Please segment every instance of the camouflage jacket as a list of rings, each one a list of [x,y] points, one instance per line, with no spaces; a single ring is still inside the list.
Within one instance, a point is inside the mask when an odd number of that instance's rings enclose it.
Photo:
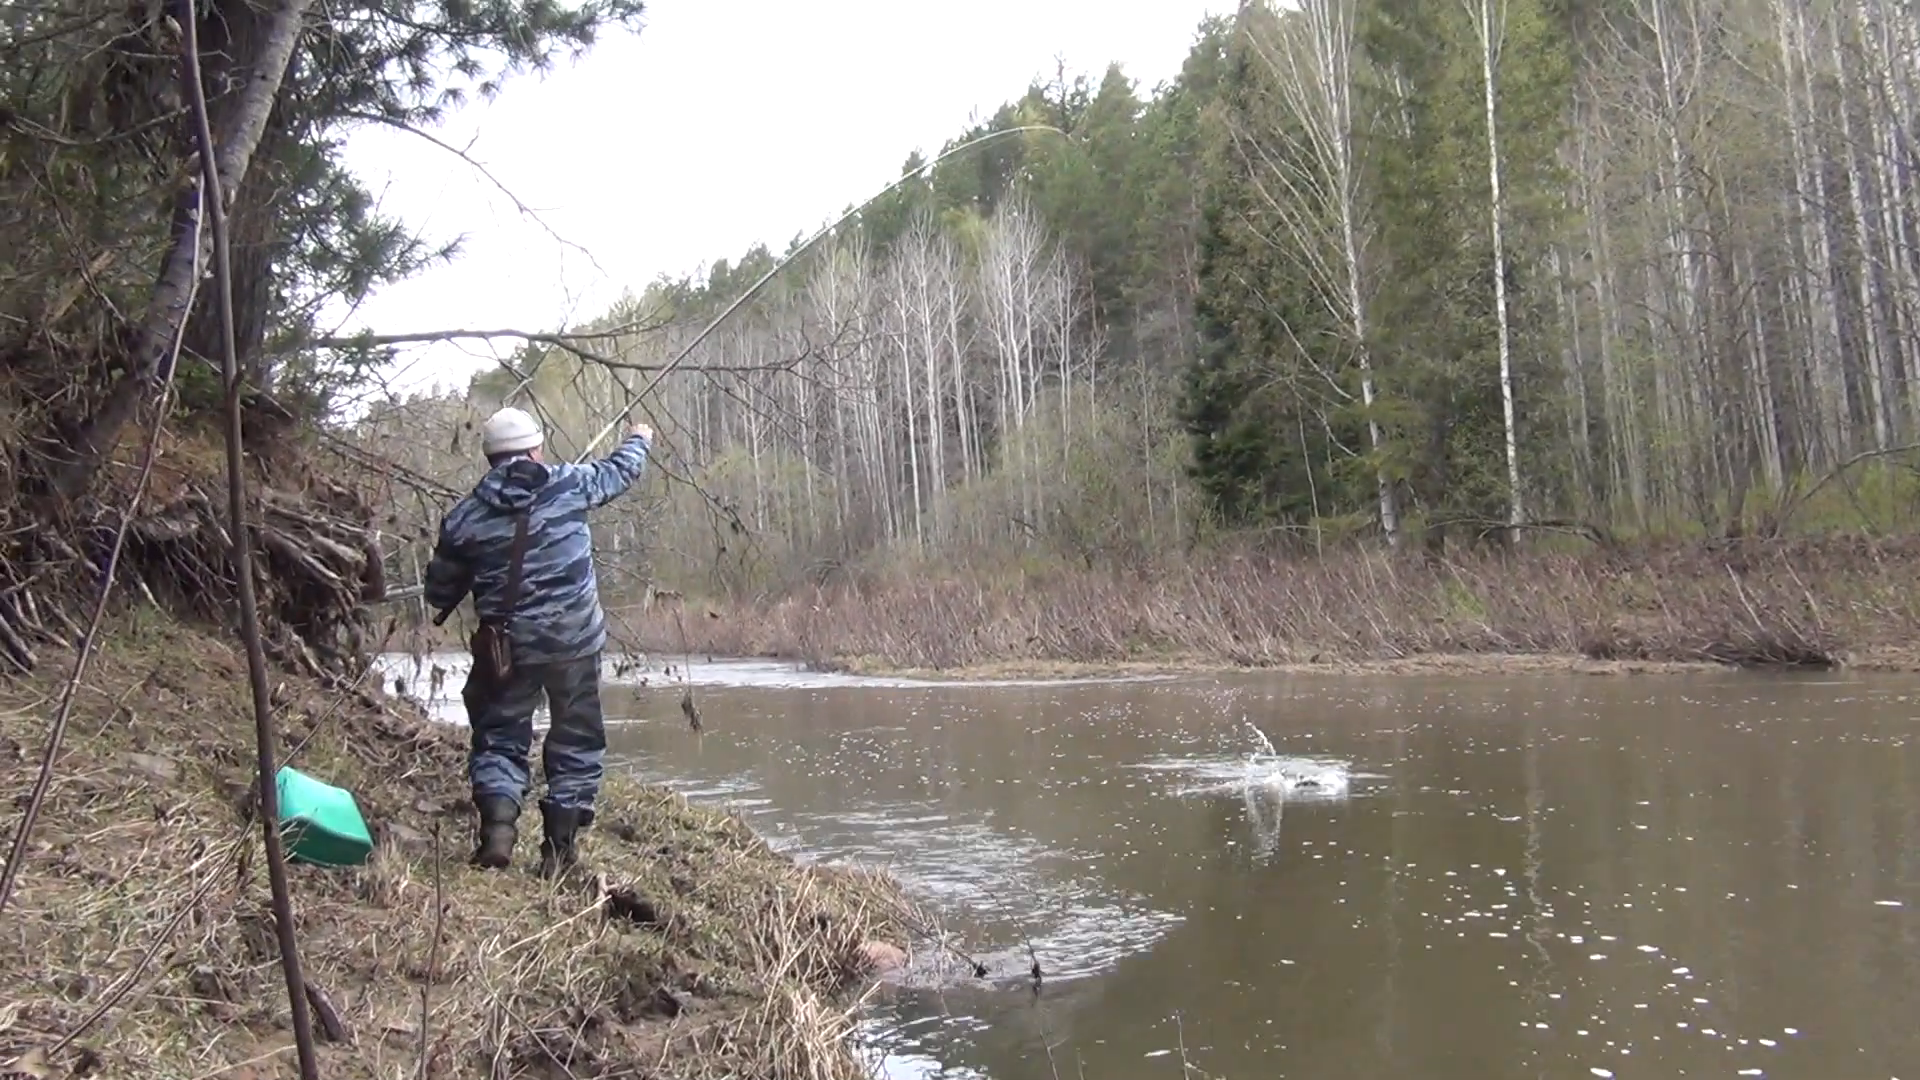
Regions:
[[[424,573],[424,599],[436,612],[454,609],[471,592],[481,618],[503,618],[515,513],[525,510],[530,514],[519,601],[511,617],[511,639],[515,664],[542,664],[583,657],[603,650],[606,639],[604,616],[598,596],[587,513],[625,493],[641,475],[649,448],[646,440],[633,435],[603,460],[584,465],[538,463],[522,456],[493,467],[444,518],[435,551]]]

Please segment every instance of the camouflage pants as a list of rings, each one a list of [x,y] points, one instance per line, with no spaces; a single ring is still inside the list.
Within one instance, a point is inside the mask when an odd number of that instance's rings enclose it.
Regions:
[[[506,796],[522,804],[530,781],[529,765],[533,736],[533,717],[544,694],[551,718],[542,753],[548,802],[561,808],[592,810],[602,779],[606,738],[600,699],[600,655],[596,653],[583,658],[547,664],[517,666],[505,686],[494,687],[469,676],[462,694],[471,727],[469,774],[474,796]]]

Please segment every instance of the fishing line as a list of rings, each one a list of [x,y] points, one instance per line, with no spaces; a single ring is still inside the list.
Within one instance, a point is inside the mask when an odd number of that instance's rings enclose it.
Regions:
[[[1035,132],[1047,132],[1071,139],[1067,132],[1053,125],[1027,124],[987,133],[953,147],[918,167],[905,173],[878,193],[847,212],[783,257],[751,286],[732,301],[665,365],[648,382],[617,414],[586,443],[575,461],[584,462],[597,445],[629,417],[640,401],[653,392],[667,376],[673,373],[708,336],[787,267],[821,240],[830,235],[868,208],[905,184],[927,172],[950,158],[991,141],[1010,135]]]
[[[1048,124],[1025,124],[990,132],[958,144],[917,167],[906,172],[877,193],[840,216],[783,257],[725,307],[662,367],[611,419],[582,446],[574,464],[584,463],[604,439],[629,418],[641,401],[653,393],[667,377],[679,369],[697,347],[797,259],[874,204],[953,157],[993,141],[1016,134],[1050,133],[1070,140],[1067,131]],[[677,609],[674,617],[682,639],[681,708],[694,733],[703,729],[687,666],[690,660],[686,632]],[[522,389],[531,383],[533,371],[521,376]]]

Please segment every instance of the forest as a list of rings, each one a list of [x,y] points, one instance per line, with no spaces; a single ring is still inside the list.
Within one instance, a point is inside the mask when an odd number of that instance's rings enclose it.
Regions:
[[[464,399],[381,401],[357,427],[364,444],[454,487],[472,452],[453,431],[506,400],[532,406],[579,443],[631,400],[661,427],[664,489],[607,527],[621,564],[652,588],[758,605],[809,590],[935,580],[1039,588],[1067,573],[1135,575],[1235,554],[1326,574],[1405,548],[1468,563],[1494,550],[1577,560],[1580,552],[1829,536],[1897,537],[1910,527],[1920,395],[1920,238],[1911,191],[1916,4],[1806,0],[1309,0],[1297,5],[1250,4],[1201,26],[1179,77],[1143,92],[1119,69],[1038,81],[947,147],[1006,132],[923,171],[794,260],[761,295],[674,366],[689,336],[787,253],[758,248],[683,279],[656,282],[595,322],[531,337],[511,362],[476,379]],[[422,423],[450,432],[421,446]]]
[[[652,482],[598,521],[605,587],[645,625],[657,594],[709,603],[694,633],[713,647],[943,663],[1032,652],[1090,658],[1188,650],[1242,660],[1491,648],[1718,656],[1729,638],[1795,641],[1787,655],[1824,654],[1869,626],[1890,639],[1918,620],[1904,594],[1851,595],[1896,579],[1913,509],[1920,406],[1920,222],[1910,195],[1919,10],[1900,0],[1312,0],[1250,4],[1199,25],[1179,76],[1143,89],[1120,69],[1046,75],[941,148],[907,156],[900,185],[813,244],[757,248],[642,287],[587,323],[496,333],[519,344],[460,395],[388,394],[378,376],[436,334],[328,336],[320,312],[459,255],[386,218],[337,158],[341,133],[369,122],[425,133],[445,110],[589,46],[597,29],[637,21],[635,6],[451,8],[439,24],[383,9],[368,23],[307,19],[278,99],[216,98],[216,122],[254,132],[269,185],[244,188],[234,210],[241,349],[268,443],[313,445],[325,476],[353,483],[378,527],[295,528],[282,561],[354,607],[350,584],[372,546],[389,585],[415,582],[440,514],[473,482],[479,417],[510,400],[546,417],[557,453],[596,453],[628,409],[660,430]],[[142,276],[161,254],[177,285],[191,264],[179,194],[155,197],[169,67],[137,49],[100,52],[96,101],[54,61],[86,34],[52,18],[15,41],[5,176],[14,193],[7,315],[16,477],[69,496],[134,473],[134,402],[165,382],[178,424],[209,415],[218,397],[207,310]],[[1647,599],[1653,580],[1707,590],[1686,607]],[[114,243],[32,240],[47,219]],[[685,347],[776,265],[779,273],[690,350]],[[213,575],[171,530],[149,545]],[[89,199],[45,197],[86,180]],[[1842,578],[1794,582],[1816,563]]]

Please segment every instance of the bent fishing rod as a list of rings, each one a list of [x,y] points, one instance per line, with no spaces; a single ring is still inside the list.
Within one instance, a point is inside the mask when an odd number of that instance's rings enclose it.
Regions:
[[[1044,132],[1071,139],[1063,129],[1048,124],[1026,124],[987,133],[957,145],[902,175],[881,191],[844,214],[783,257],[717,315],[636,393],[630,397],[626,405],[585,444],[575,463],[584,462],[598,444],[629,418],[635,408],[678,368],[708,336],[762,290],[769,282],[821,240],[832,234],[858,215],[908,182],[926,173],[950,158],[994,140],[1014,134]]]
[[[585,444],[574,463],[582,463],[591,455],[595,447],[630,417],[636,406],[684,363],[698,346],[783,271],[822,240],[831,235],[857,216],[907,183],[925,174],[947,160],[985,144],[1011,135],[1031,133],[1050,133],[1066,139],[1072,138],[1062,128],[1045,124],[1025,124],[990,132],[958,144],[917,167],[907,171],[880,191],[840,216],[780,259],[747,289],[729,303],[687,344],[683,347]],[[387,593],[383,599],[390,601],[416,597],[424,591],[421,585]],[[443,624],[454,609],[435,613],[432,620],[435,626]]]

